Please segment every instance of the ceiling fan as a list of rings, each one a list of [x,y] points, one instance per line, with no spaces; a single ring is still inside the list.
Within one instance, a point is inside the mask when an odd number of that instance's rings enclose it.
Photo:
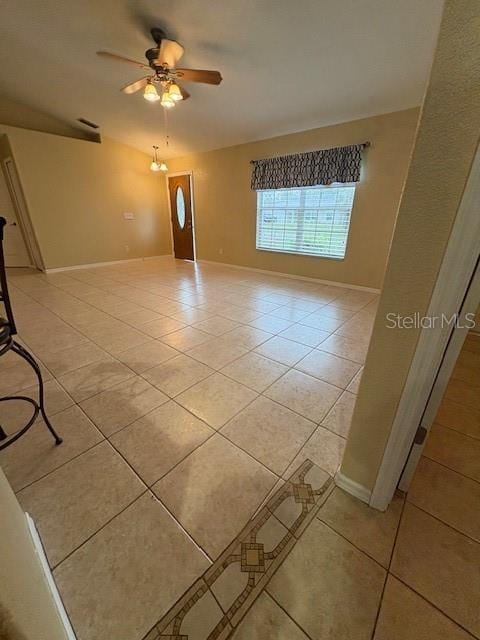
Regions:
[[[142,62],[123,56],[106,51],[98,51],[97,55],[106,57],[125,62],[150,71],[149,75],[145,76],[121,89],[125,94],[132,94],[144,88],[143,96],[147,100],[153,102],[160,100],[160,104],[167,109],[174,107],[177,102],[187,99],[191,96],[177,81],[180,80],[217,85],[223,80],[219,71],[179,68],[175,66],[184,53],[184,47],[175,41],[167,39],[163,30],[159,28],[152,28],[150,32],[156,45],[145,52],[147,63]],[[157,85],[161,88],[160,95],[157,89]]]

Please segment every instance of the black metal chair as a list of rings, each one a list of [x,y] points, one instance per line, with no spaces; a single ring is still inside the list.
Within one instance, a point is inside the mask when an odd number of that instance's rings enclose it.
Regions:
[[[20,438],[32,427],[40,412],[47,427],[54,438],[56,445],[62,444],[62,440],[55,431],[46,414],[44,404],[44,386],[41,371],[39,366],[31,354],[20,344],[13,339],[17,332],[9,295],[7,282],[3,248],[4,230],[6,223],[6,219],[0,216],[0,301],[4,306],[6,317],[0,316],[0,357],[11,351],[23,358],[35,371],[38,381],[39,392],[38,401],[26,396],[8,396],[0,398],[0,402],[15,400],[25,401],[33,406],[33,414],[26,424],[14,433],[9,436],[0,424],[0,450],[4,449]]]

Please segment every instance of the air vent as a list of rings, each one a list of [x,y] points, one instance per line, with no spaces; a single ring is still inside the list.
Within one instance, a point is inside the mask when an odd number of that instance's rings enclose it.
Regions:
[[[88,120],[83,118],[79,118],[78,121],[79,122],[89,127],[94,129],[98,129],[99,127],[100,126]]]

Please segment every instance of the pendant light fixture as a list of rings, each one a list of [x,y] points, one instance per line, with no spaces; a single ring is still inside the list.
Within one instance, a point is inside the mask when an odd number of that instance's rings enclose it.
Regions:
[[[150,166],[150,169],[155,172],[160,171],[164,171],[162,172],[168,171],[168,167],[164,161],[160,162],[158,160],[157,154],[158,146],[154,145],[153,146],[154,152]]]

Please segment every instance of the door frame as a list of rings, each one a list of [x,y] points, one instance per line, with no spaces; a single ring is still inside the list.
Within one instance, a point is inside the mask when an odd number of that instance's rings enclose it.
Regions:
[[[165,173],[168,205],[170,229],[172,252],[172,256],[175,257],[174,241],[171,204],[170,199],[169,182],[169,178],[177,176],[188,175],[189,177],[190,192],[192,220],[193,249],[194,255],[193,261],[197,262],[197,248],[196,243],[195,220],[194,191],[193,170],[183,170],[185,171],[169,172]]]
[[[16,215],[19,227],[24,240],[25,246],[33,267],[43,271],[45,270],[37,238],[31,221],[17,168],[14,160],[10,155],[2,160],[2,170]]]
[[[480,301],[480,257],[474,274],[469,286],[459,314],[460,326],[452,331],[451,335],[433,386],[429,399],[420,423],[428,434],[434,422],[448,384],[465,340],[469,331],[469,326],[466,318],[468,314],[475,314]],[[399,490],[407,492],[426,443],[426,436],[420,444],[414,442],[399,482]]]
[[[392,499],[408,460],[416,433],[426,409],[454,328],[449,325],[421,330],[412,362],[399,403],[369,503],[373,507],[384,511]],[[434,288],[427,313],[427,317],[441,317],[444,313],[448,318],[460,312],[474,275],[479,257],[478,239],[480,235],[480,217],[477,213],[480,209],[480,148],[478,148],[474,159]],[[409,471],[409,478],[414,472],[413,458]],[[460,348],[466,335],[464,331]]]

